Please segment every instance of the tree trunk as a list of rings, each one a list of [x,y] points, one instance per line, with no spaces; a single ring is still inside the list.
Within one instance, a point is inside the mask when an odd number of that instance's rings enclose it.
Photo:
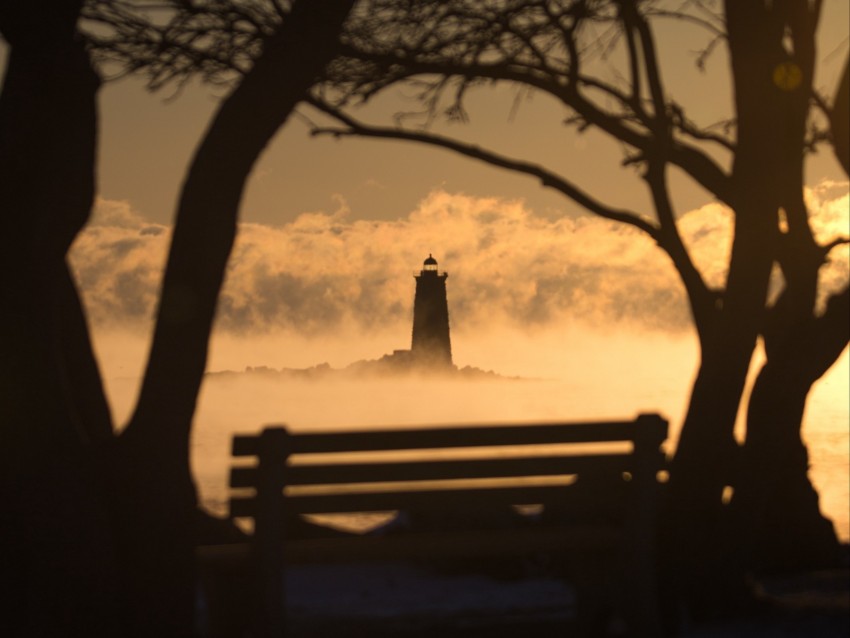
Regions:
[[[775,220],[777,205],[770,190],[756,187],[770,181],[761,164],[745,153],[746,163],[736,161],[737,180],[735,231],[727,285],[720,307],[713,318],[701,321],[701,363],[692,391],[687,413],[670,471],[667,539],[680,591],[696,614],[710,613],[748,602],[742,572],[727,557],[726,534],[722,500],[725,487],[730,485],[737,447],[734,437],[734,427],[752,356],[760,329],[776,242]]]
[[[773,81],[776,66],[787,59],[782,43],[786,26],[785,8],[770,3],[725,1],[725,7],[737,122],[736,152],[731,176],[733,187],[730,201],[735,211],[734,239],[725,293],[715,322],[700,321],[702,360],[671,470],[669,491],[670,545],[682,594],[687,598],[693,611],[706,613],[745,602],[742,573],[726,556],[722,493],[731,480],[731,472],[736,450],[733,431],[751,357],[763,322],[770,274],[779,246],[779,209],[782,203],[776,187],[776,163],[785,160],[789,126],[789,99]],[[798,123],[790,122],[794,134]]]
[[[662,548],[667,554],[665,561],[677,593],[695,615],[712,614],[731,605],[738,605],[746,595],[740,573],[726,559],[725,535],[722,498],[725,487],[730,483],[737,447],[733,435],[734,425],[756,336],[739,334],[736,347],[718,335],[716,345],[709,344],[694,382],[688,411],[674,458],[671,464]]]
[[[817,495],[807,477],[808,459],[800,434],[807,393],[813,384],[839,356],[846,342],[847,327],[840,328],[830,316],[815,320],[819,270],[827,253],[817,243],[811,230],[808,208],[803,198],[804,174],[804,144],[816,55],[815,36],[819,11],[801,2],[789,3],[783,20],[793,44],[776,63],[777,67],[797,70],[797,84],[776,82],[782,90],[776,92],[773,103],[783,117],[775,123],[776,148],[765,163],[773,172],[784,218],[778,225],[781,234],[776,257],[784,277],[784,290],[772,308],[766,311],[762,331],[767,359],[751,394],[747,423],[747,438],[735,489],[733,542],[744,542],[742,549],[756,567],[806,562],[806,557],[815,563],[829,562],[828,556],[837,554],[837,540],[830,524],[822,518],[818,509]],[[841,303],[831,305],[830,314],[840,313]],[[833,334],[814,334],[833,325]],[[794,538],[801,543],[782,546]],[[803,541],[818,541],[813,546]]]
[[[80,307],[64,259],[68,247],[89,216],[94,192],[94,163],[96,143],[96,94],[100,83],[74,30],[81,1],[52,2],[49,10],[34,3],[7,3],[0,6],[0,29],[10,48],[0,103],[0,233],[0,380],[0,498],[3,504],[0,525],[3,576],[0,594],[0,634],[5,636],[116,635],[109,612],[114,606],[114,577],[111,544],[90,442],[109,437],[108,412],[93,360]]]
[[[195,155],[181,193],[151,351],[137,407],[112,456],[117,478],[115,491],[124,556],[131,566],[129,591],[138,604],[135,623],[139,635],[179,636],[191,631],[194,580],[193,573],[193,531],[196,497],[189,466],[190,428],[207,359],[208,342],[226,266],[235,237],[239,205],[248,175],[263,149],[336,54],[340,29],[354,0],[315,0],[297,3],[277,34],[269,38],[253,67],[221,105]]]
[[[818,504],[818,496],[808,477],[808,453],[801,436],[801,428],[807,396],[812,386],[838,358],[846,346],[850,329],[850,292],[846,289],[831,299],[824,315],[787,330],[781,344],[772,344],[767,362],[760,371],[751,395],[747,417],[747,436],[737,477],[731,511],[739,537],[741,558],[754,568],[811,568],[837,565],[840,560],[840,548],[832,523],[821,515]]]

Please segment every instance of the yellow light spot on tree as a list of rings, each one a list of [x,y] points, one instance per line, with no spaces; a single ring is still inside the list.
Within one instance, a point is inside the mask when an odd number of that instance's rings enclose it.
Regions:
[[[784,234],[789,232],[789,227],[787,214],[784,209],[780,208],[778,211],[778,225],[780,232]]]
[[[782,90],[787,91],[792,91],[798,88],[802,82],[803,74],[799,66],[793,62],[783,62],[776,66],[773,73],[773,81],[776,86]]]

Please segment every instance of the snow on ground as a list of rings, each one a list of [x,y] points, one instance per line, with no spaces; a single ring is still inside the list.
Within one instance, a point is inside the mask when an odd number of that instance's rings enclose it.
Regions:
[[[574,615],[575,603],[572,589],[560,579],[544,577],[513,579],[498,579],[471,573],[438,573],[425,567],[397,564],[353,564],[355,565],[292,567],[287,574],[287,606],[289,634],[294,638],[341,636],[348,638],[423,638],[433,636],[443,638],[501,637],[504,629],[512,637],[523,634],[530,638],[561,634]]]
[[[524,635],[529,638],[565,634],[575,617],[575,599],[572,587],[557,578],[538,576],[516,579],[496,578],[470,573],[447,574],[408,565],[365,564],[361,565],[292,567],[287,574],[287,607],[296,636],[330,635],[351,636],[481,636]],[[846,570],[833,570],[791,578],[775,579],[764,584],[765,596],[775,604],[770,611],[752,617],[700,625],[683,623],[681,637],[687,638],[844,638],[850,634],[850,573]],[[613,623],[614,636],[618,625]]]
[[[349,638],[424,638],[433,636],[443,638],[545,638],[575,635],[576,606],[574,588],[539,565],[522,565],[526,570],[481,571],[467,564],[443,563],[439,568],[413,564],[365,564],[290,566],[285,573],[288,638],[338,637]],[[767,604],[761,614],[700,625],[683,620],[680,638],[846,638],[850,633],[850,570],[845,568],[761,580],[760,584]],[[202,635],[211,637],[242,635],[237,629],[250,618],[250,587],[238,584],[220,597],[206,601]],[[609,624],[610,636],[621,635],[622,625],[615,620]],[[227,631],[220,627],[226,616],[234,623]]]
[[[512,610],[543,614],[563,613],[574,608],[573,590],[559,579],[543,577],[517,580],[497,580],[473,574],[439,575],[411,566],[395,564],[354,564],[339,566],[290,567],[287,576],[287,606],[291,613],[305,615],[333,615],[383,618],[404,615],[447,617],[460,614],[479,615],[489,612],[502,613]]]

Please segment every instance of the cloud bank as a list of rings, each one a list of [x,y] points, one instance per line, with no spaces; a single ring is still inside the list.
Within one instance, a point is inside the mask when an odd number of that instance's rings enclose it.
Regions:
[[[448,281],[450,314],[454,330],[476,330],[496,324],[532,330],[572,321],[603,326],[627,323],[641,329],[682,332],[691,325],[683,289],[668,258],[645,236],[633,229],[591,217],[552,219],[539,218],[520,201],[473,197],[434,190],[413,212],[395,221],[352,220],[343,201],[334,213],[309,212],[282,226],[241,223],[219,305],[216,329],[239,336],[285,330],[312,336],[343,328],[373,333],[411,320],[415,273],[430,252],[450,274]],[[127,203],[101,200],[92,224],[81,234],[70,257],[95,326],[150,324],[170,235],[169,227],[151,224],[133,212]],[[681,217],[681,230],[699,268],[711,285],[723,285],[731,235],[731,215],[720,205],[710,204]],[[843,183],[843,195],[835,196],[835,184],[809,193],[810,204],[822,211],[814,228],[821,235],[847,221],[847,194]],[[847,278],[846,250],[823,277],[833,287]]]
[[[301,428],[391,424],[609,418],[633,415],[640,411],[661,411],[676,425],[686,410],[689,383],[699,357],[682,288],[668,258],[639,232],[590,217],[554,220],[538,217],[521,202],[476,198],[436,190],[409,214],[394,221],[354,220],[342,203],[334,213],[310,212],[281,227],[242,223],[221,299],[216,333],[211,348],[209,370],[243,370],[246,366],[307,367],[327,360],[336,368],[409,345],[415,272],[430,251],[449,272],[448,287],[455,360],[459,365],[472,365],[536,381],[453,383],[405,379],[310,382],[252,375],[208,379],[202,390],[193,438],[193,466],[206,507],[225,502],[230,438],[234,431],[256,431],[260,424],[286,422]],[[135,401],[162,272],[171,228],[148,223],[123,202],[100,201],[95,218],[75,244],[71,257],[93,325],[95,343],[116,422],[125,423]],[[847,355],[811,394],[804,430],[826,513],[836,517],[843,538],[847,538]],[[713,203],[683,216],[679,225],[695,261],[711,285],[723,285],[729,252],[731,215]],[[847,232],[847,185],[825,185],[808,193],[811,208],[820,211],[813,224],[820,241]],[[823,285],[834,286],[847,281],[847,247],[834,251]]]

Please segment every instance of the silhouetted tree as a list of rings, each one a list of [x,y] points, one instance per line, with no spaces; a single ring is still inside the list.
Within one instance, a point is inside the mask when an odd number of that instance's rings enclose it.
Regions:
[[[795,567],[834,563],[836,549],[831,524],[818,515],[818,497],[808,477],[808,456],[800,431],[807,396],[812,386],[832,365],[847,345],[850,322],[850,294],[847,286],[831,296],[822,312],[816,313],[818,272],[829,250],[842,239],[819,246],[806,223],[806,207],[796,179],[783,195],[783,205],[790,222],[778,248],[777,262],[782,270],[785,285],[778,299],[767,310],[761,333],[767,358],[755,382],[747,408],[747,434],[736,482],[732,510],[741,523],[738,527],[747,557],[757,566]],[[847,67],[845,63],[843,78],[827,111],[835,153],[844,170],[848,173],[848,103]],[[802,154],[793,147],[788,151],[788,160],[777,167],[777,186],[786,185],[798,174],[802,174]],[[790,162],[799,155],[800,163]]]
[[[83,0],[68,0],[46,8],[40,3],[0,4],[0,31],[11,49],[0,102],[0,200],[4,233],[0,279],[2,299],[0,429],[2,454],[3,542],[3,635],[96,635],[189,636],[192,632],[194,597],[193,563],[196,496],[189,468],[189,441],[191,422],[206,361],[208,339],[226,263],[233,243],[242,190],[256,158],[338,51],[340,30],[354,0],[319,0],[270,4],[275,18],[253,42],[251,61],[220,105],[195,154],[181,192],[150,357],[136,409],[122,433],[114,435],[81,304],[65,261],[67,250],[89,216],[93,197],[97,119],[95,96],[100,83],[77,27]],[[86,13],[114,31],[89,40],[107,50],[131,29],[160,33],[185,20],[203,20],[200,3],[174,1],[161,27],[140,4],[93,1]],[[165,59],[175,50],[164,47],[155,58],[129,60],[135,68]]]
[[[96,98],[99,82],[75,28],[81,1],[67,0],[45,8],[43,3],[0,3],[0,32],[10,47],[0,100],[0,238],[0,415],[0,497],[4,505],[0,519],[0,632],[4,635],[35,635],[84,634],[88,628],[109,624],[101,609],[110,609],[115,580],[110,567],[111,537],[103,532],[106,517],[97,494],[98,479],[93,461],[95,448],[110,435],[108,412],[75,291],[64,259],[67,249],[88,218],[95,189]]]
[[[471,0],[370,0],[357,4],[338,47],[340,26],[353,1],[336,0],[169,0],[161,5],[91,0],[85,15],[107,27],[87,33],[94,51],[124,72],[146,71],[154,88],[200,76],[208,81],[236,85],[223,101],[194,158],[181,195],[152,349],[139,402],[124,434],[113,436],[78,297],[64,262],[65,252],[89,213],[92,193],[96,79],[74,28],[80,1],[66,0],[44,26],[38,3],[2,7],[0,29],[12,48],[0,105],[3,235],[21,239],[3,259],[2,290],[4,307],[2,343],[4,386],[23,388],[2,398],[3,473],[2,494],[10,496],[9,535],[26,551],[9,565],[30,584],[9,588],[13,608],[36,600],[38,579],[59,564],[67,577],[90,557],[107,560],[114,550],[123,569],[91,573],[86,592],[101,592],[107,601],[116,578],[129,590],[139,635],[185,633],[190,622],[191,520],[196,495],[188,469],[189,433],[221,277],[233,240],[238,205],[245,179],[262,148],[332,60],[330,81],[314,93],[311,102],[342,123],[332,133],[412,140],[432,144],[535,177],[602,217],[634,226],[653,238],[672,259],[686,290],[703,353],[669,486],[681,569],[699,584],[719,558],[723,487],[731,480],[736,453],[732,429],[757,335],[764,336],[769,356],[750,405],[750,434],[746,455],[779,463],[797,485],[808,485],[800,461],[799,419],[810,384],[832,363],[847,342],[846,289],[816,312],[817,273],[831,245],[816,245],[802,198],[803,152],[821,136],[808,134],[813,98],[814,36],[821,4],[803,1],[726,3],[723,19],[704,11],[702,2],[677,18],[699,23],[729,48],[735,94],[735,137],[696,126],[664,91],[651,23],[667,14],[662,4],[629,0],[508,1],[492,5]],[[463,118],[466,92],[481,82],[504,81],[549,93],[569,111],[573,123],[601,130],[631,149],[626,162],[640,166],[654,205],[654,215],[611,208],[554,171],[428,132],[367,125],[353,119],[345,108],[400,82],[418,88],[427,116],[438,116],[448,97],[448,115]],[[666,181],[669,167],[677,167],[735,211],[735,234],[726,287],[712,290],[696,268],[679,233]],[[588,72],[589,56],[619,41],[626,54],[625,82],[617,84]],[[753,473],[739,478],[741,492],[751,480],[753,504],[742,508],[753,530],[776,490]],[[91,618],[54,591],[56,614],[44,614],[44,623],[67,612],[83,627]],[[774,305],[765,303],[773,265],[782,267],[785,290]],[[769,396],[789,389],[790,416],[777,425]],[[847,133],[838,130],[840,99],[833,104],[833,143],[840,158]],[[87,549],[76,563],[53,536]],[[171,12],[163,19],[150,19],[159,6]],[[733,167],[727,171],[714,155],[725,154]],[[111,486],[104,507],[98,488]],[[57,103],[67,110],[61,120],[54,116]],[[591,24],[602,36],[589,42]],[[806,373],[788,377],[798,363]]]
[[[734,562],[768,536],[778,545],[804,552],[813,540],[829,550],[838,549],[833,528],[818,512],[816,495],[807,477],[806,452],[799,435],[805,400],[811,386],[839,356],[848,342],[847,288],[832,296],[819,311],[817,275],[832,248],[848,240],[844,236],[820,245],[813,235],[804,198],[803,166],[806,153],[826,136],[814,105],[820,102],[812,84],[816,59],[815,38],[822,3],[803,0],[743,2],[729,0],[714,14],[709,3],[684,4],[673,12],[663,3],[637,0],[509,1],[494,4],[465,0],[433,3],[416,0],[372,0],[362,6],[349,30],[348,58],[337,62],[333,87],[314,94],[310,104],[336,119],[338,125],[317,127],[316,132],[415,141],[445,148],[494,165],[532,176],[599,216],[643,230],[669,256],[683,283],[699,339],[701,359],[672,467],[669,488],[672,538],[680,571],[704,603],[712,592],[729,594],[734,588],[721,585],[723,557],[736,547]],[[502,81],[550,95],[566,109],[567,123],[601,131],[628,148],[625,163],[640,167],[655,209],[644,214],[612,208],[555,171],[421,128],[373,125],[353,118],[351,107],[401,82],[419,98],[427,122],[443,115],[459,120],[467,118],[465,96],[478,85]],[[652,23],[670,18],[701,26],[710,38],[706,53],[723,43],[728,51],[734,102],[733,134],[693,123],[664,86]],[[671,167],[680,170],[734,212],[734,236],[725,287],[712,288],[705,281],[683,241],[667,184]],[[758,337],[763,337],[768,360],[758,376],[749,406],[747,443],[741,464],[733,428]],[[748,526],[743,546],[736,539],[739,529],[724,537],[723,489],[734,482],[739,491],[739,524]],[[617,48],[623,53],[622,81],[608,80],[592,57]],[[782,270],[782,294],[770,304],[769,285],[775,264]],[[798,525],[773,528],[779,509],[782,521]],[[847,134],[835,129],[836,149]]]

